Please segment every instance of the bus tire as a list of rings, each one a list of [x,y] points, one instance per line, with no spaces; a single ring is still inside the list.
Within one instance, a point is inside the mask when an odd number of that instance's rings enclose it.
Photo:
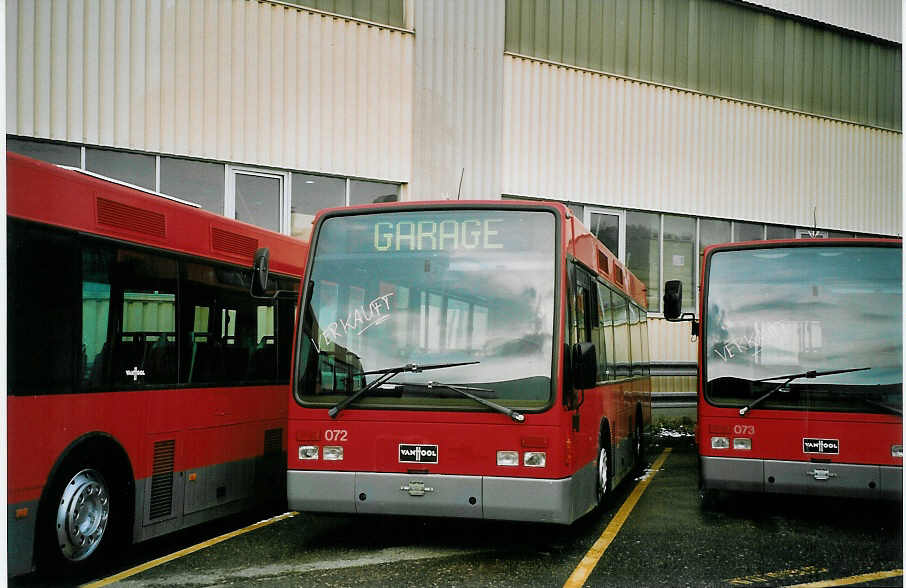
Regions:
[[[636,410],[634,441],[634,462],[636,470],[642,472],[646,466],[646,449],[644,434],[644,429],[642,419],[641,406]]]
[[[596,465],[596,503],[599,508],[605,504],[611,492],[612,474],[612,455],[609,428],[606,423],[602,426],[599,438]]]
[[[131,511],[125,479],[105,456],[79,453],[64,461],[49,487],[39,513],[37,536],[37,567],[40,572],[49,576],[80,576],[94,571],[125,543]]]

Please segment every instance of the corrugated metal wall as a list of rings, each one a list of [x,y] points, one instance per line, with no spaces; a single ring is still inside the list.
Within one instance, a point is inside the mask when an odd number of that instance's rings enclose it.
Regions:
[[[399,27],[404,26],[404,0],[282,0],[288,3],[302,5],[329,12]]]
[[[641,80],[685,88],[716,96],[733,98],[895,130],[901,129],[901,48],[897,45],[829,29],[820,25],[723,0],[507,0],[506,50],[519,54]]]
[[[406,182],[410,176],[412,136],[412,82],[414,42],[413,34],[272,3],[246,0],[70,0],[65,2],[10,0],[6,3],[7,33],[7,133],[140,150]]]
[[[902,203],[901,134],[751,105],[506,55],[505,66],[503,192],[511,195],[549,198],[604,205],[812,227],[816,215],[819,227],[881,234],[901,234]]]
[[[462,181],[462,199],[484,199],[500,197],[500,175],[503,146],[501,140],[503,108],[503,38],[505,14],[503,1],[469,0],[438,0],[418,2],[415,9],[416,53],[413,174],[409,196],[414,199],[456,198]]]
[[[767,7],[776,10],[863,33],[902,44],[902,0],[742,0],[748,3]]]

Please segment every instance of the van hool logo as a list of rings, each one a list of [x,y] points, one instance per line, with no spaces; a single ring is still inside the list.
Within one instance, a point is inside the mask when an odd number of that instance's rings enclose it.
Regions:
[[[423,445],[399,444],[399,462],[404,463],[438,463],[438,445]]]
[[[803,452],[806,453],[831,454],[839,454],[839,440],[835,439],[825,439],[803,438]]]

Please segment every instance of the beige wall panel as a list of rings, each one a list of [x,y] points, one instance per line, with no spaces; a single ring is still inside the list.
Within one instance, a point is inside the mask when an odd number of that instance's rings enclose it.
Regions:
[[[649,317],[648,321],[650,356],[652,362],[697,362],[697,342],[691,341],[690,328],[690,322],[669,322],[663,319]]]
[[[406,182],[410,176],[414,34],[267,2],[238,0],[10,0],[6,3],[7,33],[7,131],[12,134],[147,151]]]
[[[503,193],[531,197],[552,198],[595,204],[804,226],[818,225],[825,228],[901,235],[902,134],[727,100],[507,55],[504,62]]]

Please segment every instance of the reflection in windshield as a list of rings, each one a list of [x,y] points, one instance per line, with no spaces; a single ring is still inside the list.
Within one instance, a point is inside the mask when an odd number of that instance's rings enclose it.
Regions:
[[[791,247],[716,252],[711,259],[706,305],[707,397],[716,404],[743,407],[775,388],[779,382],[763,380],[783,374],[821,370],[846,370],[855,366],[871,366],[871,370],[843,371],[818,378],[793,381],[759,404],[759,408],[891,412],[902,407],[902,363],[901,248],[860,246],[832,247],[797,246]]]
[[[324,221],[318,234],[310,277],[311,291],[302,327],[297,395],[302,402],[335,404],[375,380],[368,372],[413,363],[481,362],[444,369],[443,381],[456,386],[492,387],[499,394],[497,402],[519,408],[539,408],[550,402],[551,388],[555,274],[555,216],[549,212],[508,210],[432,210],[333,217]],[[356,401],[356,406],[449,406],[474,408],[476,403],[460,394],[402,395],[396,386],[380,385]],[[433,375],[416,373],[405,376],[408,383],[428,383]]]

